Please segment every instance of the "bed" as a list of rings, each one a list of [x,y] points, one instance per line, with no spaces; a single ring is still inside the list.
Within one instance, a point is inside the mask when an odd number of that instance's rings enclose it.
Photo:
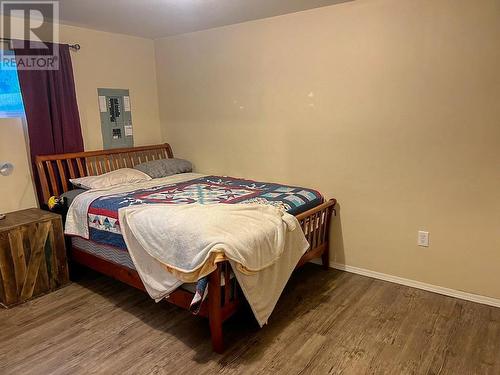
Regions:
[[[321,258],[324,266],[328,268],[329,227],[330,219],[336,203],[334,199],[324,201],[322,195],[313,190],[221,176],[196,176],[175,186],[179,192],[187,192],[195,186],[205,186],[211,190],[223,186],[228,188],[231,194],[224,196],[225,203],[235,203],[258,202],[279,206],[285,204],[284,209],[295,216],[310,246],[297,263],[296,268],[315,258]],[[151,146],[42,156],[36,157],[36,164],[44,205],[51,196],[58,196],[72,189],[69,179],[98,175],[122,168],[131,168],[146,161],[173,158],[172,150],[169,144]],[[96,226],[88,239],[71,238],[69,253],[71,261],[88,267],[144,291],[145,286],[127,254],[126,247],[122,240],[112,231]],[[196,311],[201,316],[208,318],[214,352],[222,353],[224,348],[222,324],[238,310],[244,297],[228,261],[217,263],[216,269],[207,276],[207,298],[202,299]],[[196,285],[186,284],[169,294],[167,301],[185,309],[189,309],[196,293]],[[104,201],[95,200],[89,210],[89,215],[108,215],[111,221],[116,220],[116,213],[120,203],[108,199]],[[151,200],[143,203],[153,203],[158,196],[163,196],[168,186],[159,186],[151,195],[151,190],[141,190],[130,192],[127,200]]]

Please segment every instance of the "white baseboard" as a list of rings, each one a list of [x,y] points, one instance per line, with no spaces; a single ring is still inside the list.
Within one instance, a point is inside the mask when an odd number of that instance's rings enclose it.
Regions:
[[[417,281],[413,280],[390,275],[365,269],[337,263],[333,263],[329,265],[336,269],[369,277],[403,285],[419,289],[465,300],[473,302],[496,307],[500,307],[500,299],[493,298],[479,295],[442,287]]]

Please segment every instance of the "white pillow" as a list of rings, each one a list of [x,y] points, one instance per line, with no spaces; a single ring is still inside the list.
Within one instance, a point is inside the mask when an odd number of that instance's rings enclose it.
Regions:
[[[132,183],[142,181],[151,180],[150,176],[138,170],[127,168],[123,168],[96,176],[89,176],[69,180],[74,186],[85,189],[94,189],[105,188],[116,185],[127,183]]]

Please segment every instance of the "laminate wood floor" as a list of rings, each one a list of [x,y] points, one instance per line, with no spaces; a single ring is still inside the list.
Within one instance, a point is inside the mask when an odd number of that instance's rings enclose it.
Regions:
[[[223,356],[211,352],[208,322],[166,303],[156,304],[143,293],[111,279],[92,273],[60,290],[9,310],[0,310],[0,374],[237,374],[455,374],[500,374],[500,309],[489,307],[335,270],[326,271],[311,263],[294,274],[267,326],[260,330],[249,312],[240,313],[225,325],[226,338],[230,345]]]

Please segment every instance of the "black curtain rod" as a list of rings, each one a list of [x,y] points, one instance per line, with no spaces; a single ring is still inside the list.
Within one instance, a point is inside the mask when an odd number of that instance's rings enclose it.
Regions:
[[[81,46],[77,43],[73,44],[68,44],[69,48],[74,50],[75,51],[79,51],[81,48]],[[0,41],[5,42],[10,42],[14,40],[10,38],[9,38],[0,38]]]

